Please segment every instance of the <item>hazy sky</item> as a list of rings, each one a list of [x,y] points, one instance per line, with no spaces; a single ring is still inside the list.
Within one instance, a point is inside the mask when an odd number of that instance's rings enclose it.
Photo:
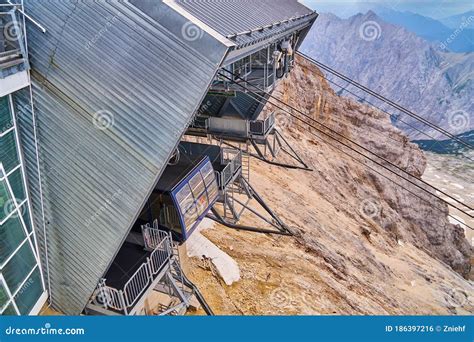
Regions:
[[[337,0],[333,1],[305,0],[299,0],[310,7],[321,12],[332,12],[338,15],[345,17],[353,15],[359,12],[365,12],[372,7],[380,5],[400,11],[409,11],[437,19],[474,10],[474,0],[467,1],[465,0],[441,0],[437,1],[429,0],[419,0],[415,1],[405,0],[394,0],[390,1],[384,0],[363,1],[357,0]]]

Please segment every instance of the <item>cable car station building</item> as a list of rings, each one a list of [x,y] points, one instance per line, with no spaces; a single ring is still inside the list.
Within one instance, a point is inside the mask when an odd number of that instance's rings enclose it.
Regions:
[[[271,158],[277,158],[277,145],[286,143],[275,125],[274,116],[259,117],[266,101],[265,95],[290,73],[295,63],[294,54],[318,15],[295,0],[223,1],[178,0],[74,1],[0,0],[0,289],[0,312],[4,315],[38,314],[46,301],[54,309],[68,315],[170,315],[182,314],[197,301],[211,314],[198,290],[182,273],[178,251],[205,217],[235,228],[253,230],[257,227],[238,226],[242,212],[260,215],[252,206],[262,206],[271,218],[260,217],[278,233],[289,233],[286,226],[251,186],[251,154],[270,162],[264,151],[270,150]],[[240,84],[253,83],[263,96],[249,95]]]

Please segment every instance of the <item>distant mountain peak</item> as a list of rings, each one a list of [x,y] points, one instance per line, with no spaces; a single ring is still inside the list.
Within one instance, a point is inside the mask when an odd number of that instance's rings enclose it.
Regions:
[[[471,99],[474,89],[474,54],[458,54],[443,52],[438,44],[429,42],[402,27],[387,22],[372,11],[361,13],[346,19],[335,19],[321,15],[302,46],[302,51],[310,56],[374,90],[448,130],[457,134],[474,129],[474,104]],[[426,137],[405,124],[399,123],[399,127],[415,138],[422,138]],[[415,126],[436,138],[440,138],[439,133],[423,126]],[[456,120],[457,116],[456,111],[461,111],[461,120]],[[410,119],[403,117],[403,122]],[[343,96],[349,92],[342,91]],[[354,92],[352,88],[347,90]]]
[[[464,27],[470,29],[474,29],[474,10],[472,10],[467,12],[452,16],[441,19],[440,20],[443,24],[452,29],[457,29],[461,27]],[[472,33],[471,36],[472,38]]]
[[[375,11],[382,20],[388,23],[398,26],[403,27],[407,30],[426,40],[435,44],[444,50],[455,52],[469,52],[474,51],[474,42],[472,39],[474,30],[470,29],[474,24],[474,16],[467,13],[449,18],[441,22],[432,18],[408,11],[403,12],[390,9],[375,9]],[[455,33],[455,39],[451,38]]]
[[[378,15],[372,10],[370,10],[364,13],[360,12],[349,18],[351,19],[355,19],[372,20],[379,19]]]
[[[365,16],[368,17],[378,17],[376,13],[372,10],[371,10],[367,11],[367,12]]]

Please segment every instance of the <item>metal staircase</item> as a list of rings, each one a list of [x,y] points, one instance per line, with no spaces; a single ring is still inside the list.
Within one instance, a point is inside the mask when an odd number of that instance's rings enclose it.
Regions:
[[[256,98],[251,95],[243,93],[237,93],[236,97],[231,99],[230,102],[234,108],[238,111],[242,118],[247,120],[253,117],[256,111],[259,107],[260,103]]]
[[[173,242],[171,233],[160,230],[158,220],[151,225],[142,226],[143,242],[144,250],[150,253],[146,260],[129,279],[123,288],[117,289],[107,285],[106,279],[101,279],[86,309],[86,313],[90,315],[139,315],[144,309],[145,303],[152,293],[158,293],[161,299],[157,306],[153,308],[153,314],[158,316],[171,315],[184,315],[192,303],[194,295],[207,312],[212,312],[194,284],[186,278],[181,268],[180,257],[177,243]]]

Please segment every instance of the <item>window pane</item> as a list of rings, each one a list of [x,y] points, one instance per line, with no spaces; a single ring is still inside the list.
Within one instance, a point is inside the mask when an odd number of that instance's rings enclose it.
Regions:
[[[198,215],[197,210],[195,206],[193,206],[193,207],[189,209],[187,213],[184,215],[185,227],[186,230],[189,231],[197,220],[198,219]]]
[[[13,252],[14,250],[18,248],[21,243],[25,240],[26,236],[22,227],[20,220],[17,216],[13,216],[4,223],[0,228],[0,264],[3,264]]]
[[[13,127],[13,123],[12,118],[10,111],[8,99],[7,97],[4,97],[0,98],[0,133],[1,133],[5,131],[12,127]]]
[[[179,204],[180,210],[181,208],[181,213],[186,213],[189,209],[190,207],[194,205],[194,198],[188,184],[187,184],[177,193],[176,198]]]
[[[210,173],[206,176],[205,177],[205,183],[208,188],[211,184],[216,178],[216,177],[215,173]]]
[[[19,203],[23,202],[26,198],[26,194],[24,189],[22,176],[22,172],[21,168],[19,168],[12,174],[9,177],[10,186],[12,187],[12,190],[17,201]]]
[[[0,311],[3,310],[4,307],[7,303],[9,299],[5,288],[2,282],[0,282]]]
[[[9,212],[11,212],[10,208],[12,203],[11,202],[11,198],[8,191],[6,184],[6,183],[5,179],[4,181],[0,181],[0,221],[4,220],[8,215]]]
[[[201,172],[204,178],[205,178],[210,174],[214,173],[214,170],[211,163],[209,162],[208,162],[202,167]]]
[[[9,288],[12,293],[16,292],[21,283],[23,282],[34,267],[36,263],[35,259],[28,242],[26,242],[7,264],[2,271],[4,277],[7,284]]]
[[[4,316],[17,316],[17,314],[13,306],[13,305],[10,304],[5,310],[2,314]]]
[[[11,130],[11,132],[0,138],[0,161],[2,162],[6,172],[7,173],[19,165],[19,160],[16,147],[15,132]]]
[[[43,291],[39,269],[37,268],[30,277],[21,288],[15,297],[15,302],[19,310],[21,315],[28,315],[37,302],[41,295],[42,295]]]
[[[200,173],[197,173],[190,181],[189,183],[193,192],[194,196],[196,199],[205,191],[205,187],[204,182]]]
[[[29,213],[29,209],[27,204],[25,203],[21,208],[21,210],[20,210],[22,214],[24,222],[26,226],[28,233],[31,233],[32,231],[32,225]]]
[[[206,192],[204,192],[200,198],[196,201],[196,208],[197,206],[198,216],[199,216],[203,215],[208,207],[209,207],[209,203]]]
[[[185,185],[176,195],[177,202],[181,204],[187,198],[191,195],[191,193],[190,189],[188,185]]]

